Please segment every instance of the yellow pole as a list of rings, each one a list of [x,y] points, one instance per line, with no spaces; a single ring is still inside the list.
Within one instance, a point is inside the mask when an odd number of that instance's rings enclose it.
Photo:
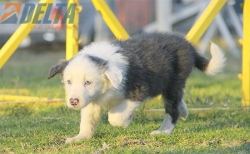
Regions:
[[[40,101],[44,102],[53,101],[59,101],[63,102],[63,99],[53,98],[54,99],[50,98],[42,97],[31,96],[15,95],[4,95],[0,94],[0,98],[1,102],[33,102]]]
[[[15,51],[18,47],[19,45],[25,37],[29,34],[32,29],[32,28],[36,23],[32,23],[35,13],[33,13],[33,16],[30,22],[26,24],[20,24],[19,28],[14,32],[14,33],[4,45],[0,51],[0,70],[3,66]],[[51,3],[54,1],[52,0],[43,0],[39,1],[38,5],[46,3],[46,4]],[[42,12],[38,18],[38,20],[42,18],[43,14],[47,11]],[[47,10],[48,5],[47,5],[42,8],[45,10]],[[37,8],[37,6],[36,6],[35,11]]]
[[[66,58],[67,60],[71,58],[75,55],[77,54],[78,50],[78,31],[79,17],[79,13],[82,9],[80,5],[79,4],[79,0],[68,0],[68,10],[70,6],[70,5],[76,5],[76,8],[74,14],[74,18],[72,23],[70,23],[70,19],[68,18],[67,17],[66,32]]]
[[[205,10],[201,15],[195,24],[192,28],[188,33],[186,36],[187,40],[188,40],[194,44],[196,44],[199,40],[208,27],[211,23],[212,21],[221,9],[225,4],[228,1],[226,0],[212,0]]]
[[[243,16],[243,42],[242,61],[242,91],[243,95],[242,100],[242,105],[245,106],[250,106],[250,68],[250,0],[246,0],[244,1]]]
[[[92,0],[92,2],[95,7],[97,11],[99,11],[102,16],[102,17],[110,29],[117,39],[128,39],[130,37],[129,35],[123,27],[115,16],[109,8],[107,4],[106,4],[104,0]]]

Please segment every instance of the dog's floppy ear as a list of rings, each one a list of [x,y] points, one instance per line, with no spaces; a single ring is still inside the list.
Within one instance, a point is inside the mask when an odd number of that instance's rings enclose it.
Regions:
[[[52,78],[53,77],[57,74],[60,73],[61,74],[64,70],[68,64],[69,62],[65,60],[62,60],[59,64],[54,66],[50,69],[48,79]]]
[[[109,63],[105,72],[105,74],[110,81],[111,83],[114,87],[114,88],[119,89],[119,88],[121,84],[123,79],[122,70],[116,66],[114,66]]]

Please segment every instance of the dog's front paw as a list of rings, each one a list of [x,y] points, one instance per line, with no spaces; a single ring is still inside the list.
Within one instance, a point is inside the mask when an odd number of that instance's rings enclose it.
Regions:
[[[65,142],[65,144],[70,143],[77,142],[84,139],[89,139],[93,136],[90,134],[87,135],[79,134],[76,136],[71,138],[67,138]]]
[[[71,137],[73,138],[67,138],[65,142],[65,144],[76,142],[81,140],[81,138]]]

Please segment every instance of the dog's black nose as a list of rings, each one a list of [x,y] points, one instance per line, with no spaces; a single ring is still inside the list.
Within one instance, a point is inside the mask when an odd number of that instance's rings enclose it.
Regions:
[[[77,98],[70,98],[70,103],[72,106],[76,106],[79,102],[79,99]]]

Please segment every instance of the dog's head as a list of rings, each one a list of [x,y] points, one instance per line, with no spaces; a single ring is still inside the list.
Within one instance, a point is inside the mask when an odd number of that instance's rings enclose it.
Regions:
[[[80,54],[68,61],[63,61],[57,65],[51,68],[48,79],[52,78],[57,74],[61,75],[62,82],[64,83],[65,87],[67,103],[68,107],[79,110],[83,108],[87,105],[92,101],[98,100],[108,89],[113,88],[119,89],[122,83],[123,77],[122,70],[108,61],[98,57],[89,55],[82,55]]]

